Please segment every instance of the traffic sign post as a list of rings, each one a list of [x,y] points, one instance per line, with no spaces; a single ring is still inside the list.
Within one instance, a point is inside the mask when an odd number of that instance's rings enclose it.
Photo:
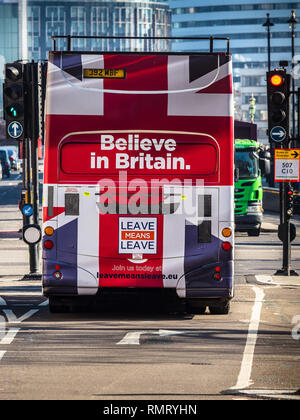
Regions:
[[[293,198],[294,192],[290,182],[293,181],[299,181],[300,149],[275,149],[275,181],[280,183],[280,224],[278,227],[278,237],[283,243],[283,260],[282,269],[278,270],[275,275],[299,276],[295,271],[291,269],[291,243],[296,237],[296,226],[289,221],[293,213]]]
[[[270,146],[274,153],[274,182],[280,182],[280,223],[278,229],[278,237],[283,243],[283,258],[282,269],[277,271],[275,275],[298,275],[295,271],[291,270],[291,243],[296,233],[294,225],[291,225],[290,220],[293,210],[293,199],[290,182],[296,182],[300,181],[299,167],[300,165],[300,149],[290,149],[291,142],[289,126],[290,114],[289,105],[291,92],[290,87],[291,76],[282,68],[267,71],[267,92],[268,114],[268,131]]]
[[[25,65],[19,62],[7,63],[5,66],[5,78],[3,86],[3,115],[6,122],[6,129],[7,137],[18,140],[22,140],[26,137],[25,116],[25,101],[26,93],[24,71],[24,67]]]
[[[17,139],[21,137],[23,133],[23,127],[21,123],[17,121],[13,121],[8,125],[7,130],[7,131],[10,137],[14,139]]]
[[[30,157],[30,165],[28,169],[30,169],[29,178],[30,176],[30,201],[31,209],[28,207],[23,207],[30,213],[32,208],[31,218],[34,225],[39,226],[39,185],[38,172],[37,149],[37,139],[39,136],[38,91],[38,76],[37,78],[38,67],[37,63],[32,62],[25,64],[25,74],[27,86],[27,95],[26,99],[27,109],[26,115],[28,128],[27,149],[27,156]],[[39,273],[39,248],[38,243],[33,242],[28,243],[29,247],[30,261],[30,273],[23,278],[27,279],[39,279],[42,277]]]
[[[289,142],[289,106],[290,84],[290,75],[286,73],[286,69],[275,69],[267,72],[267,92],[268,114],[268,130],[270,143],[274,142],[276,143]]]
[[[300,182],[300,149],[275,149],[275,153],[274,155],[275,159],[274,172],[275,170],[274,176],[275,182]]]
[[[271,139],[277,143],[281,143],[282,141],[286,140],[287,136],[287,133],[284,127],[278,126],[276,126],[271,129],[270,134]]]
[[[22,208],[22,213],[23,215],[28,217],[32,216],[33,212],[33,209],[31,205],[29,204],[25,204]]]
[[[5,79],[3,87],[4,111],[4,118],[6,122],[6,127],[7,137],[22,141],[23,165],[23,194],[20,207],[23,217],[23,225],[26,226],[32,224],[39,226],[39,186],[37,152],[37,139],[41,136],[43,116],[40,111],[42,109],[39,102],[42,98],[38,93],[40,80],[38,77],[38,72],[47,67],[41,66],[34,62],[24,63],[19,61],[5,64]],[[27,241],[29,248],[29,253],[30,273],[24,277],[29,279],[42,277],[38,274],[39,268],[39,252],[38,243]]]
[[[287,74],[285,68],[280,68],[266,72],[267,90],[268,120],[268,134],[272,159],[271,164],[272,171],[270,175],[269,185],[274,188],[274,150],[277,146],[279,144],[285,143],[286,147],[289,139],[289,105],[290,83],[290,75]]]

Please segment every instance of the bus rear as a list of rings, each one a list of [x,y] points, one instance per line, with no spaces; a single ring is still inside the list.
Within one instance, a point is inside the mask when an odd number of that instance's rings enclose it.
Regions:
[[[43,294],[49,297],[51,311],[58,312],[76,305],[83,298],[97,300],[115,291],[125,297],[127,292],[148,293],[153,300],[156,292],[184,303],[190,312],[203,312],[207,305],[213,313],[227,313],[233,293],[233,234],[234,230],[233,155],[233,121],[231,56],[226,53],[192,54],[104,53],[51,52],[48,63],[43,218]]]

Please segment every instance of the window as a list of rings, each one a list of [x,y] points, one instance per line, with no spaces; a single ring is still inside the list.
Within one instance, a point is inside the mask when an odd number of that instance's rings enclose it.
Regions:
[[[254,152],[245,149],[244,151],[236,151],[235,156],[235,164],[236,166],[239,170],[239,179],[257,178],[258,174],[258,159]]]

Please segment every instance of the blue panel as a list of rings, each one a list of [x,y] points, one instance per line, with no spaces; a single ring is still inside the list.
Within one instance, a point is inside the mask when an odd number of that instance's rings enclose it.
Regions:
[[[50,250],[43,250],[43,284],[44,294],[48,296],[61,294],[64,295],[77,295],[77,241],[78,235],[77,233],[78,219],[76,219],[57,229],[51,239],[57,246]],[[60,267],[59,271],[62,273],[63,277],[58,280],[54,278],[55,267],[58,263]]]
[[[73,264],[77,266],[78,232],[78,218],[72,221],[57,229],[57,259],[66,263]]]

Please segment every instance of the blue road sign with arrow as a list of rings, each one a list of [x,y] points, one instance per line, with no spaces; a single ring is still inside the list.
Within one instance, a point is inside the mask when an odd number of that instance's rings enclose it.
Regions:
[[[17,121],[12,121],[8,126],[7,130],[10,137],[14,138],[18,138],[22,135],[23,131],[23,127],[22,124]]]
[[[277,126],[273,127],[270,133],[270,136],[273,141],[277,142],[281,142],[285,140],[287,136],[286,130],[282,127],[280,126]]]
[[[26,216],[31,216],[33,213],[33,209],[31,205],[27,204],[23,206],[22,211],[23,215]]]

